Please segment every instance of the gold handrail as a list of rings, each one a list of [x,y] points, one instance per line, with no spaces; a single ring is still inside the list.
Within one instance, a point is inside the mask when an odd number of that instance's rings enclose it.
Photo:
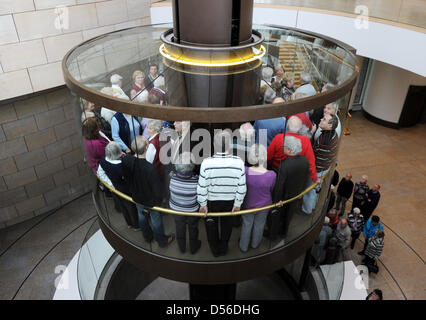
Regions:
[[[319,183],[315,182],[301,193],[295,197],[282,201],[266,206],[258,208],[242,210],[233,212],[218,212],[208,213],[207,216],[211,217],[230,216],[247,214],[259,212],[272,209],[283,205],[301,198],[302,197],[317,186]],[[204,217],[204,213],[196,212],[184,212],[160,207],[156,206],[152,207],[144,206],[145,208],[169,214],[192,216]],[[105,186],[112,192],[126,200],[138,205],[140,205],[131,198],[131,197],[117,190],[111,186],[103,180],[96,174],[96,176],[101,183]],[[329,170],[323,177],[327,176],[331,170]]]

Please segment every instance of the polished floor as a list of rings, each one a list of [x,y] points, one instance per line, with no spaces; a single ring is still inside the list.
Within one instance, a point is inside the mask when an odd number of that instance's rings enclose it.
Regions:
[[[341,145],[338,168],[341,176],[350,171],[356,181],[364,174],[368,174],[370,185],[377,183],[381,185],[382,198],[375,213],[380,216],[385,226],[385,247],[379,263],[380,273],[370,276],[370,288],[381,288],[385,299],[426,299],[425,243],[426,169],[426,124],[421,124],[414,127],[397,130],[385,128],[364,119],[360,113],[355,113],[349,123],[350,135],[344,137]],[[55,281],[61,273],[62,267],[68,263],[80,246],[95,217],[95,211],[90,195],[86,195],[56,211],[33,219],[0,231],[0,299],[52,299],[55,289]],[[360,257],[356,253],[363,246],[360,238],[350,256],[357,266],[360,262]],[[252,284],[246,284],[246,296],[252,298],[249,292],[256,292]],[[170,298],[164,290],[157,289],[160,298]],[[152,299],[152,295],[144,291],[139,298]],[[168,282],[159,280],[162,288]],[[267,290],[258,286],[258,291]]]

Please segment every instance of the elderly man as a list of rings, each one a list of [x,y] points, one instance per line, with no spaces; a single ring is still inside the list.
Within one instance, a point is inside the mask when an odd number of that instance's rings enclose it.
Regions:
[[[353,195],[352,209],[355,207],[362,209],[367,199],[367,194],[369,190],[369,187],[367,183],[368,181],[368,177],[367,175],[363,175],[360,181],[355,184]]]
[[[266,130],[266,137],[267,143],[265,147],[268,147],[276,135],[280,133],[285,133],[286,119],[285,117],[279,117],[277,118],[266,119],[260,120],[256,120],[254,123],[255,137],[255,141],[258,145],[259,143],[264,144],[264,134]],[[276,97],[271,103],[279,103],[286,102],[282,98]]]
[[[379,191],[380,189],[380,185],[376,184],[368,191],[366,200],[363,205],[361,209],[365,219],[368,220],[374,211],[378,204],[381,196]]]
[[[313,150],[315,157],[315,162],[317,173],[319,179],[329,171],[331,165],[335,159],[336,155],[338,139],[335,129],[337,127],[338,121],[337,117],[334,115],[325,114],[320,122],[319,126],[322,130],[322,132],[318,139],[314,143]],[[304,196],[304,202],[302,210],[307,214],[311,214],[316,205],[318,198],[318,190],[314,189]]]
[[[302,72],[300,76],[300,86],[296,89],[295,93],[303,93],[308,95],[309,96],[313,96],[317,94],[317,92],[311,83],[312,79],[311,80],[311,75],[307,72]]]
[[[113,89],[113,93],[114,97],[123,99],[130,100],[130,98],[126,95],[122,89],[122,76],[121,76],[117,74],[114,74],[110,77],[111,87]]]
[[[246,193],[246,180],[244,163],[240,158],[230,154],[232,143],[231,134],[227,131],[218,131],[214,137],[214,144],[215,154],[211,157],[204,159],[201,165],[197,191],[197,199],[200,206],[200,211],[205,214],[205,222],[208,241],[212,253],[215,257],[226,254],[228,247],[228,242],[232,232],[233,216],[221,217],[207,217],[208,212],[231,212],[239,211]],[[218,226],[219,222],[221,226],[221,232],[219,237]]]
[[[302,143],[297,137],[291,136],[287,136],[284,141],[284,152],[286,156],[286,160],[282,162],[279,168],[277,181],[275,185],[274,196],[274,202],[290,199],[301,193],[304,189],[307,183],[309,175],[309,163],[305,156],[301,155],[302,149]],[[269,236],[273,241],[279,233],[285,237],[294,212],[300,211],[300,199],[289,203],[279,210],[279,214],[272,215],[269,220],[268,228],[269,230]]]
[[[146,160],[146,155],[148,148],[148,142],[146,138],[142,136],[137,136],[130,145],[136,156],[127,155],[122,160],[123,173],[125,181],[128,184],[130,193],[137,206],[139,225],[142,231],[144,239],[150,243],[154,237],[160,247],[164,247],[171,243],[174,239],[174,234],[165,235],[162,214],[149,208],[148,211],[152,224],[152,230],[148,221],[143,212],[146,207],[151,207],[158,206],[162,203],[163,189],[160,177],[154,165]]]
[[[352,179],[352,175],[351,173],[347,173],[346,175],[340,182],[337,189],[337,193],[336,210],[338,211],[340,210],[339,214],[340,216],[344,214],[346,208],[346,204],[347,200],[351,197],[354,185],[351,179]]]
[[[337,112],[338,108],[336,103],[329,103],[331,104],[327,104],[324,108],[324,112],[323,115],[327,114],[332,115],[336,115],[336,116],[338,120],[338,124],[335,130],[339,138],[340,138],[341,132],[341,125],[339,117],[337,116]],[[314,138],[314,140],[317,140],[320,135],[321,135],[322,131],[321,127],[318,127],[318,128],[315,133]]]
[[[121,157],[123,154],[120,146],[116,141],[112,141],[105,147],[105,157],[100,161],[97,173],[100,178],[108,184],[123,193],[128,195],[130,194],[129,185],[124,181]],[[132,228],[136,231],[140,229],[138,225],[138,216],[136,206],[132,203],[113,193],[114,200],[118,202],[128,227],[128,228]]]
[[[354,249],[355,242],[358,238],[361,233],[363,229],[364,223],[364,219],[363,215],[360,214],[361,210],[358,208],[354,208],[350,214],[349,212],[348,219],[348,223],[351,230],[351,235],[352,239],[351,244],[351,249]]]

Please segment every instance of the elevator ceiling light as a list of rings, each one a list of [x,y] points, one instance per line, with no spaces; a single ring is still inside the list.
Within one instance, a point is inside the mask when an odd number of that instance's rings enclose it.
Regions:
[[[217,61],[215,62],[203,60],[199,60],[183,56],[177,57],[168,52],[164,44],[162,44],[159,49],[160,54],[167,59],[178,63],[192,66],[207,67],[226,67],[242,65],[248,63],[258,60],[261,60],[266,53],[266,49],[262,44],[259,49],[253,48],[253,55],[246,58],[244,57],[237,57],[240,59],[230,59],[223,61]]]

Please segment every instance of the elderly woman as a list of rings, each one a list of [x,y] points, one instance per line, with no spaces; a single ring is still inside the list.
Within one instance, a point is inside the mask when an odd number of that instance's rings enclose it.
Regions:
[[[171,209],[186,212],[198,212],[199,208],[199,205],[197,201],[197,194],[198,176],[194,174],[195,165],[190,162],[190,153],[184,153],[181,158],[188,161],[179,161],[179,163],[175,164],[175,169],[171,177],[169,189],[170,189],[170,197],[169,204]],[[190,253],[193,254],[197,252],[201,245],[201,242],[198,238],[199,233],[198,226],[199,217],[180,215],[174,215],[176,227],[176,235],[179,248],[183,254],[186,250],[186,226],[188,226]]]
[[[137,95],[139,95],[140,92],[145,89],[144,78],[145,80],[145,75],[142,71],[138,70],[137,70],[133,72],[132,78],[134,82],[130,92],[130,96],[131,100],[134,100]]]
[[[118,143],[112,140],[105,148],[105,157],[100,160],[99,166],[97,172],[98,176],[109,185],[121,192],[128,195],[130,194],[129,186],[124,180],[121,158],[123,154],[122,149]],[[118,203],[128,227],[136,231],[140,230],[138,223],[138,215],[136,207],[133,203],[128,201],[121,197],[113,193],[114,200]]]
[[[267,157],[267,150],[263,145],[255,144],[251,146],[248,157],[253,166],[245,168],[246,177],[247,191],[242,207],[245,209],[257,208],[272,204],[272,194],[276,179],[276,175],[274,171],[266,169]],[[254,249],[258,247],[262,239],[263,233],[268,212],[267,210],[255,213],[242,215],[242,227],[239,245],[242,252],[247,252],[249,245]]]
[[[369,238],[368,241],[367,247],[365,251],[365,258],[363,261],[364,264],[368,266],[374,265],[376,260],[379,258],[383,250],[384,244],[384,234],[383,230],[379,229],[378,229],[373,237]]]
[[[149,144],[148,149],[146,155],[146,160],[151,163],[155,165],[161,178],[162,176],[162,165],[159,158],[160,150],[160,143],[159,134],[163,126],[162,120],[152,119],[147,120],[147,132],[149,136]]]
[[[83,122],[82,131],[83,141],[86,153],[88,165],[92,168],[93,172],[96,174],[100,160],[105,156],[105,148],[109,142],[106,138],[100,135],[100,125],[96,118],[92,117],[87,119]]]
[[[294,77],[293,73],[286,72],[283,78],[282,84],[283,82],[282,91],[282,97],[286,102],[290,100],[290,98],[295,91],[296,90],[294,86]]]

